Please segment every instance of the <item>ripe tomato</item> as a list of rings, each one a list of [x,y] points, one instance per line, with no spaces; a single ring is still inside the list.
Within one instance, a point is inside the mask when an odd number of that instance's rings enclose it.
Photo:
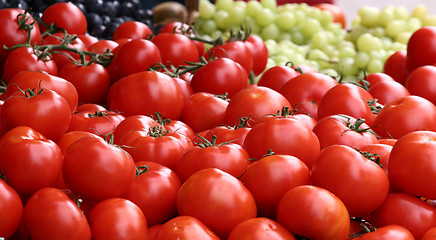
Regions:
[[[67,63],[73,61],[72,59],[79,61],[80,61],[80,55],[77,53],[73,52],[69,50],[59,49],[55,49],[57,50],[53,50],[49,51],[52,59],[56,64],[59,70],[65,63]],[[64,40],[65,42],[65,37],[64,33],[60,32],[59,33],[55,33],[51,35],[44,37],[42,43],[41,41],[41,45],[58,45],[63,44]],[[67,44],[68,47],[81,50],[85,50],[87,49],[85,44],[79,39],[81,38],[75,38],[72,42]]]
[[[180,65],[186,65],[186,62],[198,62],[199,56],[197,48],[194,42],[186,36],[181,34],[173,33],[160,33],[155,35],[151,40],[159,49],[163,64],[168,66],[172,65],[176,68]]]
[[[436,152],[436,143],[434,140],[436,137],[436,133],[432,131],[415,131],[401,136],[392,149],[389,159],[389,178],[392,185],[403,192],[413,195],[425,197],[431,199],[436,199],[436,190],[427,184],[427,183],[435,180],[436,172],[436,166],[434,163],[433,158],[428,158]]]
[[[76,194],[86,199],[95,200],[100,200],[117,197],[124,195],[134,180],[136,171],[134,162],[130,155],[121,149],[108,143],[103,138],[88,137],[84,137],[73,142],[64,154],[63,174],[65,182],[69,188]]]
[[[64,133],[56,142],[62,153],[64,154],[67,148],[74,142],[79,139],[83,137],[96,137],[96,138],[101,137],[88,131],[83,131],[80,130],[76,131],[72,131]]]
[[[434,104],[436,104],[436,88],[434,85],[434,79],[436,76],[436,66],[430,65],[425,65],[416,68],[411,72],[406,80],[405,85],[410,94],[419,96],[424,98],[428,100]]]
[[[2,110],[1,118],[3,126],[8,130],[18,126],[28,126],[33,128],[49,139],[56,141],[62,134],[66,132],[70,123],[72,115],[70,106],[66,99],[54,91],[49,89],[41,89],[38,93],[36,89],[31,90],[29,89],[24,92],[16,92],[6,99],[3,105]]]
[[[258,212],[258,216],[263,216],[271,219],[275,219],[276,211],[278,203],[282,196],[288,191],[297,186],[311,184],[310,176],[310,172],[307,166],[299,159],[290,155],[285,155],[275,154],[273,155],[266,156],[250,164],[240,179],[244,185],[248,188],[253,195],[256,201]]]
[[[115,30],[112,36],[112,40],[115,41],[128,38],[129,39],[148,39],[152,34],[152,30],[145,23],[138,21],[126,21],[118,26]]]
[[[196,92],[206,92],[219,95],[227,93],[229,98],[230,98],[239,91],[247,87],[248,85],[248,75],[240,64],[229,58],[218,58],[209,62],[205,65],[200,68],[194,73],[191,81],[191,85],[195,93]]]
[[[132,115],[128,117],[127,117],[118,124],[115,129],[113,133],[114,137],[114,143],[118,145],[122,142],[121,140],[125,134],[126,134],[130,131],[140,129],[144,129],[147,133],[149,128],[155,126],[159,126],[159,125],[151,116],[141,115]]]
[[[294,234],[301,235],[310,239],[330,239],[343,240],[347,239],[350,226],[350,217],[346,208],[340,199],[327,190],[319,187],[308,185],[302,185],[289,190],[281,199],[278,204],[277,211],[277,222],[281,224]]]
[[[289,230],[288,230],[283,226],[277,222],[271,219],[262,217],[258,217],[256,218],[252,218],[244,221],[239,224],[233,228],[229,235],[228,240],[237,240],[247,238],[254,240],[274,239],[279,240],[294,240],[296,239]]]
[[[253,59],[253,65],[252,70],[255,76],[257,76],[261,74],[265,69],[267,65],[269,53],[265,43],[262,38],[256,35],[249,35],[244,42],[247,47],[251,53],[251,55]]]
[[[83,214],[79,207],[70,198],[64,191],[54,188],[49,187],[41,189],[33,194],[29,199],[24,207],[23,224],[31,239],[84,239],[82,240],[92,239],[91,234],[91,230],[87,219]]]
[[[368,91],[376,100],[377,98],[377,103],[384,105],[388,104],[402,97],[410,95],[409,90],[405,86],[400,83],[396,81],[390,76],[384,73],[373,73],[366,76],[366,79],[369,83]]]
[[[89,216],[89,220],[91,227],[92,239],[96,240],[111,239],[116,240],[147,239],[148,235],[148,230],[146,218],[140,208],[129,200],[121,198],[110,198],[97,203],[92,209]]]
[[[436,63],[436,47],[434,46],[434,42],[436,38],[436,26],[424,26],[414,32],[410,37],[407,46],[407,61],[409,70],[413,70],[421,66],[427,65],[431,65]]]
[[[405,193],[398,192],[396,193],[390,193],[382,204],[373,214],[372,222],[376,228],[394,224],[404,227],[410,231],[416,239],[420,239],[428,230],[436,226],[436,212],[435,208],[416,197]]]
[[[183,183],[179,191],[177,199],[177,208],[180,215],[186,215],[194,217],[202,222],[221,238],[225,239],[236,225],[248,219],[255,217],[257,212],[255,200],[249,191],[238,179],[223,171],[215,168],[208,168],[200,170],[195,173]]]
[[[278,154],[287,154],[295,156],[305,163],[310,169],[319,153],[320,148],[319,141],[315,134],[302,123],[295,119],[289,118],[275,118],[262,123],[255,125],[247,134],[244,141],[244,147],[252,158],[259,159],[263,157],[270,150]]]
[[[86,18],[84,14],[76,5],[69,2],[60,2],[51,5],[45,9],[42,15],[41,19],[48,27],[53,23],[57,27],[61,28],[65,30],[70,34],[86,34],[87,30],[87,22]],[[43,23],[41,26],[42,33],[47,29]]]
[[[342,8],[339,7],[339,6],[332,3],[328,3],[326,2],[324,3],[320,2],[322,3],[317,3],[313,5],[313,6],[318,8],[324,11],[326,11],[332,14],[333,18],[333,22],[338,23],[342,26],[343,29],[347,28],[346,27],[346,21],[345,14]]]
[[[356,239],[375,240],[389,240],[393,239],[400,240],[415,240],[415,239],[411,232],[406,228],[399,225],[391,224],[392,225],[387,225],[376,229],[376,230],[370,232],[353,238],[351,239]]]
[[[311,176],[312,184],[323,188],[333,193],[343,202],[351,216],[362,217],[376,210],[384,201],[389,191],[389,180],[383,169],[375,162],[364,157],[362,154],[351,147],[343,145],[332,145],[325,148],[321,151],[312,167]]]
[[[217,126],[207,131],[207,132],[204,136],[207,140],[211,141],[212,137],[216,135],[216,144],[226,143],[234,143],[243,146],[243,143],[246,136],[251,129],[250,127],[246,126],[238,126],[236,123],[235,126],[231,127],[233,126],[223,125]]]
[[[191,26],[187,24],[182,22],[174,21],[175,22],[170,22],[166,24],[160,29],[159,33],[175,33],[182,34],[191,38],[191,39],[194,43],[196,46],[198,54],[198,58],[199,57],[203,56],[205,49],[204,43],[201,41],[192,39],[192,38],[196,36],[196,35],[195,31],[191,28]]]
[[[393,146],[385,143],[374,143],[376,144],[371,144],[365,145],[359,148],[358,150],[366,156],[369,157],[373,157],[376,162],[377,160],[379,164],[385,172],[387,175],[388,173],[388,167],[390,154]]]
[[[229,41],[222,44],[214,46],[210,48],[204,53],[204,58],[209,59],[210,57],[221,58],[228,58],[233,60],[241,65],[245,70],[248,76],[250,74],[253,68],[253,64],[254,60],[251,52],[249,48],[243,41],[235,40],[237,41]]]
[[[161,226],[152,240],[182,239],[199,240],[219,240],[220,238],[208,227],[202,222],[196,218],[191,216],[178,216],[171,219],[165,223]]]
[[[325,93],[339,83],[333,78],[325,74],[315,72],[313,73],[303,73],[299,75],[288,80],[282,87],[279,91],[289,102],[291,106],[296,106],[298,103],[298,107],[304,112],[311,116],[316,120],[318,119],[317,113],[320,102]]]
[[[152,117],[161,126],[166,130],[176,133],[181,134],[191,139],[195,137],[195,134],[193,130],[184,122],[180,120],[167,118],[167,117],[162,114],[158,112],[155,112]]]
[[[94,43],[88,46],[87,45],[87,50],[91,52],[94,52],[99,54],[103,54],[107,52],[110,52],[118,46],[119,46],[119,43],[115,42],[117,41],[106,39],[101,39]]]
[[[294,69],[288,66],[283,66],[277,65],[279,66],[274,66],[265,70],[259,78],[257,85],[260,86],[268,87],[276,91],[280,92],[281,89],[286,82],[295,77],[301,74]]]
[[[111,110],[118,110],[126,117],[133,115],[150,115],[158,112],[170,119],[180,119],[183,110],[184,102],[182,93],[179,87],[171,77],[163,73],[148,71],[144,71],[133,74],[121,79],[111,86],[109,91],[107,104]]]
[[[436,106],[428,100],[422,97],[410,95],[403,97],[384,106],[375,118],[373,130],[382,138],[392,138],[397,139],[408,133],[419,130],[428,130],[432,131],[436,130],[436,124],[434,120],[436,117]]]
[[[407,50],[399,50],[387,58],[387,59],[384,66],[383,72],[387,74],[393,78],[396,81],[403,85],[404,85],[405,82],[410,72],[407,61]]]
[[[434,227],[430,229],[423,235],[424,236],[420,239],[423,240],[432,240],[436,239],[436,227]]]
[[[72,116],[67,132],[74,131],[87,131],[89,132],[105,138],[112,133],[118,124],[126,118],[124,116],[117,112],[107,110],[105,111],[100,111],[87,110],[83,111],[77,112]]]
[[[286,98],[278,92],[269,88],[265,87],[258,86],[254,86],[242,90],[237,93],[232,97],[226,110],[225,117],[225,123],[229,125],[233,125],[242,117],[249,117],[250,119],[249,123],[258,121],[258,119],[268,114],[274,114],[288,105],[289,108],[290,104]]]
[[[155,162],[140,161],[135,163],[140,172],[136,179],[132,184],[127,192],[127,193],[122,197],[129,200],[136,204],[143,212],[146,218],[148,226],[152,226],[158,224],[162,224],[177,215],[176,202],[178,190],[181,186],[181,181],[174,171],[162,165]]]
[[[23,204],[21,199],[17,192],[10,186],[4,181],[0,178],[0,202],[3,204],[0,204],[0,210],[2,214],[0,217],[0,236],[7,238],[11,237],[18,229],[22,220],[23,208]]]

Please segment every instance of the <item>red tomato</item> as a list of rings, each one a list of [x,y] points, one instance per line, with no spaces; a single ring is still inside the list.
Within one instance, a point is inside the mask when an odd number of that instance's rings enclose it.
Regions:
[[[232,41],[226,42],[221,45],[217,45],[210,48],[204,53],[204,58],[209,59],[210,57],[223,58],[228,58],[233,60],[241,65],[245,70],[248,76],[250,74],[253,68],[253,64],[254,60],[251,52],[249,48],[243,41],[237,41]]]
[[[393,146],[385,143],[374,143],[376,144],[371,144],[365,145],[359,148],[358,150],[360,151],[366,156],[374,158],[375,161],[378,161],[379,164],[385,172],[387,175],[388,173],[388,167],[390,154]]]
[[[191,139],[195,137],[195,134],[193,130],[184,122],[180,120],[167,118],[167,117],[162,114],[158,112],[155,112],[152,117],[161,126],[166,130],[183,135]]]
[[[229,101],[218,96],[210,93],[202,92],[198,92],[191,95],[185,102],[181,120],[189,126],[195,133],[210,129],[224,123],[225,112],[228,105]]]
[[[88,199],[95,200],[100,200],[117,197],[124,195],[134,180],[136,171],[133,159],[126,152],[119,148],[110,144],[101,138],[89,137],[84,137],[73,142],[64,154],[63,174],[65,182],[70,189],[76,194]]]
[[[378,143],[377,135],[373,132],[367,124],[366,124],[364,119],[357,119],[353,117],[345,115],[339,114],[335,114],[319,119],[316,124],[312,130],[317,136],[320,142],[320,149],[324,149],[326,147],[331,145],[338,144],[350,146],[354,148],[359,148],[365,145]]]
[[[83,12],[75,5],[69,2],[60,2],[51,5],[47,8],[43,12],[41,20],[49,26],[53,23],[57,27],[61,28],[65,30],[70,34],[86,34],[87,30],[87,21],[85,16]],[[44,25],[41,25],[41,30],[45,32],[46,28]]]
[[[196,218],[191,216],[178,216],[171,219],[165,223],[161,226],[152,240],[159,240],[178,239],[201,240],[219,240],[220,238],[213,232],[204,223],[200,221]]]
[[[374,122],[373,130],[382,138],[392,138],[397,139],[408,133],[419,130],[428,130],[432,131],[436,130],[436,124],[434,120],[436,117],[436,108],[434,104],[422,97],[409,95],[401,98],[384,106],[378,114]]]
[[[315,186],[307,185],[302,185],[294,188],[290,190],[283,196],[279,202],[277,210],[277,221],[294,234],[301,235],[310,239],[328,239],[343,240],[347,239],[350,226],[350,218],[347,209],[339,198],[327,190]]]
[[[374,120],[376,116],[372,111],[371,106],[373,106],[372,102],[374,98],[369,92],[358,86],[354,84],[350,83],[342,83],[333,87],[326,92],[319,102],[317,114],[318,120],[326,116],[336,114],[343,114],[357,118],[355,119],[361,118],[365,119],[366,124],[373,127]]]
[[[296,239],[289,230],[288,230],[283,226],[274,220],[262,217],[252,218],[244,221],[239,224],[234,228],[232,230],[229,235],[228,240],[239,240],[244,238],[248,238],[252,240],[277,239],[275,240],[294,240]]]
[[[51,75],[57,76],[58,72],[58,68],[55,62],[47,56],[43,58],[38,57],[35,53],[33,49],[28,47],[20,47],[10,52],[4,63],[3,70],[4,68],[3,74],[5,83],[8,84],[11,79],[17,74],[22,71],[28,70],[35,71],[42,71],[47,73]]]
[[[401,193],[390,193],[382,204],[373,214],[372,224],[378,228],[394,224],[404,227],[410,231],[416,239],[420,239],[428,230],[436,226],[436,212],[435,208],[424,202],[420,199],[414,196],[405,193]]]
[[[24,208],[23,223],[31,239],[74,239],[81,240],[92,239],[91,234],[91,230],[87,219],[83,214],[78,206],[70,198],[64,191],[54,188],[44,188],[34,193],[29,199]]]
[[[109,138],[109,136],[114,130],[119,123],[125,119],[125,117],[117,112],[107,110],[105,111],[94,111],[90,110],[88,111],[83,111],[77,112],[72,116],[70,124],[67,131],[69,132],[74,131],[86,131],[95,134],[104,138]]]
[[[422,236],[421,240],[435,240],[436,238],[436,226],[432,228],[431,228]]]
[[[128,38],[133,39],[145,39],[149,38],[152,34],[152,30],[145,23],[138,21],[126,21],[118,26],[115,30],[112,36],[112,40],[115,41],[122,39]]]
[[[190,83],[190,82],[187,81],[179,77],[172,77],[173,79],[177,84],[180,88],[181,89],[184,100],[184,103],[193,93],[194,95],[194,91]]]
[[[110,52],[118,46],[120,44],[115,41],[107,39],[102,39],[98,41],[88,46],[87,45],[87,50],[91,52],[94,52],[99,54],[103,54],[107,52]]]
[[[222,57],[211,61],[197,70],[193,75],[191,82],[191,86],[195,92],[206,92],[219,95],[227,93],[229,98],[230,98],[239,91],[247,87],[248,85],[248,75],[240,64],[230,58],[226,58]]]
[[[255,76],[257,76],[261,74],[265,69],[267,65],[269,53],[265,43],[262,38],[256,35],[251,35],[247,37],[247,38],[244,42],[247,47],[251,53],[251,55],[253,59],[253,66],[252,70]]]
[[[125,134],[126,134],[130,131],[140,129],[144,129],[148,133],[148,129],[154,126],[159,126],[159,125],[151,116],[139,115],[133,115],[128,117],[127,117],[118,124],[115,129],[113,133],[114,137],[114,143],[118,145],[120,144],[121,140]]]
[[[49,89],[33,90],[28,89],[26,92],[16,92],[6,99],[3,105],[2,110],[1,118],[3,126],[8,130],[21,125],[32,127],[49,139],[56,141],[62,134],[66,132],[70,123],[72,115],[70,106],[66,99],[54,91]]]
[[[274,66],[270,68],[266,70],[265,70],[259,78],[257,85],[260,86],[268,87],[276,91],[280,92],[281,89],[286,82],[295,77],[301,74],[294,69],[288,66]]]
[[[136,163],[136,166],[140,172],[136,179],[123,197],[135,203],[143,212],[146,218],[148,226],[159,224],[162,224],[177,215],[176,202],[178,190],[182,186],[179,178],[174,171],[164,166],[154,162],[141,161]]]
[[[393,240],[391,239],[400,240],[415,240],[415,239],[411,232],[406,228],[399,225],[391,224],[392,225],[387,225],[383,227],[378,228],[375,230],[371,232],[352,238],[353,239],[378,240]]]
[[[436,66],[430,65],[425,65],[416,68],[411,72],[406,80],[405,85],[410,94],[419,96],[424,98],[428,100],[434,104],[436,104],[436,87],[434,83],[434,80],[436,76]]]
[[[77,90],[74,85],[70,82],[63,78],[43,72],[37,71],[25,70],[15,75],[10,81],[6,89],[5,96],[8,97],[14,93],[21,90],[32,89],[36,88],[39,92],[40,89],[50,89],[56,92],[62,96],[67,100],[69,104],[71,109],[71,113],[74,113],[77,107],[79,98]]]
[[[310,129],[312,130],[315,125],[316,125],[317,121],[311,116],[305,113],[301,113],[299,112],[304,112],[297,106],[292,107],[291,111],[288,106],[284,107],[281,111],[279,111],[275,114],[269,114],[265,115],[259,119],[254,123],[250,124],[252,127],[259,123],[261,123],[269,120],[273,118],[291,118],[295,119],[299,121],[305,125]]]
[[[384,105],[388,104],[402,97],[410,95],[409,90],[403,85],[396,81],[390,76],[384,73],[373,73],[366,76],[366,79],[369,83],[368,91],[376,100],[377,98],[377,103]]]
[[[297,106],[304,112],[312,116],[315,120],[318,119],[317,113],[320,102],[326,92],[338,84],[338,82],[333,78],[325,74],[315,72],[313,73],[303,73],[299,75],[288,80],[282,87],[279,91],[289,102],[291,106]]]
[[[99,41],[100,40],[96,37],[89,34],[81,34],[79,35],[76,36],[83,42],[83,44],[87,47]]]
[[[311,184],[310,176],[310,172],[307,166],[299,159],[293,156],[280,154],[266,156],[250,164],[240,179],[244,185],[248,188],[253,195],[256,201],[258,212],[258,216],[264,216],[275,220],[276,211],[278,203],[282,196],[288,191],[297,186]]]
[[[383,72],[387,74],[393,78],[396,81],[403,85],[404,85],[405,82],[410,72],[407,61],[407,50],[400,50],[389,56],[385,62]]]
[[[89,220],[91,227],[92,239],[96,240],[111,239],[116,240],[147,239],[148,235],[148,230],[146,218],[139,207],[127,199],[119,198],[110,198],[97,203],[92,209],[89,216]]]
[[[164,66],[165,65],[171,65],[176,68],[180,65],[186,65],[186,62],[198,62],[199,56],[197,48],[193,41],[186,36],[181,34],[173,33],[159,33],[150,40],[158,47]]]
[[[249,164],[249,156],[245,149],[240,145],[233,143],[225,143],[217,145],[215,143],[215,138],[212,138],[211,142],[204,140],[197,145],[187,150],[181,155],[176,164],[175,171],[183,183],[193,174],[201,169],[210,168],[216,168],[228,173],[237,178],[244,174],[245,171]]]
[[[186,215],[194,217],[201,221],[222,239],[226,238],[234,227],[245,220],[252,218],[256,216],[256,204],[254,199],[249,191],[238,179],[223,171],[215,168],[207,168],[196,172],[182,184],[177,197],[177,208],[180,215]]]
[[[256,122],[260,118],[268,114],[274,114],[288,105],[289,108],[290,104],[286,98],[278,92],[269,88],[265,87],[257,86],[247,88],[240,91],[232,97],[226,110],[225,117],[225,123],[229,125],[234,125],[239,118],[244,117],[249,117],[251,121],[247,123]]]
[[[14,189],[1,179],[0,180],[0,202],[3,204],[0,204],[0,211],[3,213],[0,217],[0,236],[4,237],[7,239],[13,235],[18,229],[22,220],[23,210],[23,204],[21,199],[17,192]]]
[[[413,70],[421,66],[427,65],[431,65],[436,63],[436,46],[434,46],[434,42],[436,38],[436,26],[424,26],[414,32],[411,36],[408,42],[407,47],[407,62],[409,70]]]
[[[333,22],[338,23],[342,26],[343,29],[347,28],[346,27],[346,22],[344,10],[337,5],[336,5],[332,3],[319,3],[312,5],[324,11],[326,11],[332,14],[333,18]]]
[[[133,74],[121,79],[111,86],[108,95],[108,99],[107,103],[110,109],[119,111],[126,117],[133,115],[149,115],[158,112],[170,119],[180,119],[183,110],[184,102],[182,93],[179,87],[171,77],[163,73],[148,71],[144,71]]]
[[[185,23],[179,22],[175,21],[177,22],[170,22],[166,24],[160,29],[159,33],[176,33],[185,35],[191,38],[192,42],[193,41],[196,46],[198,54],[198,57],[204,56],[203,55],[205,51],[205,47],[203,42],[198,40],[194,40],[190,37],[195,37],[195,32],[191,27],[191,26]]]
[[[49,51],[52,59],[56,64],[59,70],[65,63],[67,63],[73,61],[73,59],[79,61],[81,60],[79,54],[74,52],[70,50],[58,49],[54,49],[56,50],[51,50]],[[45,36],[41,44],[46,46],[53,45],[58,45],[63,44],[64,40],[65,42],[65,37],[64,33],[60,32],[59,33],[55,33],[51,35]],[[68,47],[85,51],[86,49],[86,45],[79,39],[81,38],[77,38],[72,41],[73,42],[67,44],[67,48]]]
[[[109,70],[111,74],[116,74],[113,77],[117,79],[124,77],[130,74],[137,73],[143,71],[149,70],[154,64],[161,62],[162,58],[158,47],[152,42],[148,40],[142,39],[135,39],[119,45],[119,49],[113,53],[114,55],[109,66]]]
[[[235,126],[228,126],[224,125],[217,126],[209,130],[204,136],[207,140],[211,141],[213,136],[216,136],[216,144],[229,143],[234,143],[243,146],[243,143],[246,136],[251,129],[250,127],[246,126],[239,126],[235,124]]]
[[[385,199],[389,191],[389,180],[383,169],[375,162],[364,157],[362,154],[351,147],[343,145],[332,145],[325,148],[321,151],[312,167],[311,176],[312,184],[328,190],[337,196],[343,202],[351,216],[361,217],[371,213],[379,207]]]
[[[413,195],[425,197],[431,199],[436,199],[436,190],[428,184],[428,183],[436,180],[436,166],[433,160],[428,156],[432,156],[436,151],[436,133],[432,131],[416,131],[404,135],[400,137],[393,147],[389,159],[389,178],[392,185],[403,192]]]
[[[3,48],[3,46],[10,48],[17,44],[25,44],[28,40],[28,31],[22,27],[24,26],[19,24],[22,22],[24,23],[30,24],[34,23],[33,27],[30,31],[30,45],[41,42],[41,35],[38,23],[35,20],[29,12],[24,16],[25,11],[21,9],[15,8],[5,8],[0,10],[0,22],[2,22],[2,27],[0,30],[0,46],[2,46],[0,49],[0,62],[6,58],[10,51]]]
[[[106,102],[107,96],[111,83],[111,81],[108,70],[100,64],[96,63],[92,63],[88,65],[84,66],[78,66],[72,62],[68,62],[62,66],[59,70],[58,76],[63,78],[67,80],[72,83],[75,87],[77,91],[78,95],[78,101],[81,103],[92,103],[103,104]]]
[[[244,142],[244,147],[252,158],[259,159],[263,157],[270,150],[277,154],[288,154],[297,157],[307,165],[310,169],[319,153],[320,145],[319,141],[315,134],[302,123],[297,120],[290,118],[275,118],[262,123],[258,124],[251,129],[246,136]],[[284,141],[284,133],[287,139]]]

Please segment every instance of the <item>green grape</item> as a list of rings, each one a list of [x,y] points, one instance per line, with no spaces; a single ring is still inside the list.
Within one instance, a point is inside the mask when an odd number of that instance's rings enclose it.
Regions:
[[[280,32],[280,33],[276,40],[279,41],[287,40],[292,41],[292,35],[288,32],[282,32],[284,31]]]
[[[415,32],[417,30],[422,27],[422,22],[419,18],[415,17],[411,17],[408,22],[407,25],[407,31],[411,32]]]
[[[270,55],[271,57],[271,55],[275,55],[279,53],[278,44],[275,40],[271,39],[266,39],[268,40],[264,40],[264,42],[267,48]]]
[[[402,32],[394,39],[398,42],[405,44],[407,44],[410,38],[410,36],[413,34],[410,32]]]
[[[354,64],[359,68],[365,68],[369,62],[370,58],[369,54],[366,52],[360,51],[359,53],[358,51],[354,57]]]
[[[200,27],[199,31],[203,33],[204,34],[211,35],[217,30],[217,26],[215,21],[211,19],[206,19],[208,20],[203,20],[201,24],[200,23]]]
[[[392,38],[396,38],[399,34],[406,30],[407,27],[406,22],[406,21],[399,19],[397,19],[390,22],[386,25],[386,35]]]
[[[305,55],[300,54],[296,53],[291,59],[288,60],[292,62],[292,63],[296,65],[305,64],[306,62],[306,60]]]
[[[301,45],[305,44],[306,40],[306,39],[302,32],[296,31],[292,33],[292,38],[293,42],[299,45]]]
[[[291,29],[296,23],[296,19],[293,13],[291,12],[283,12],[278,14],[276,20],[275,18],[275,23],[276,23],[278,27],[284,31],[287,31]]]
[[[426,18],[428,15],[428,10],[427,6],[426,6],[422,4],[419,4],[412,10],[411,17],[415,17],[421,20],[421,22],[425,22]]]
[[[250,29],[251,33],[259,35],[260,34],[260,30],[261,28],[252,17],[247,17],[244,21],[243,25],[249,29]]]
[[[259,2],[255,0],[251,0],[247,2],[246,7],[246,14],[251,17],[254,17],[258,15],[262,9],[263,7],[260,2]]]
[[[279,48],[281,49],[281,53],[279,53],[289,59],[291,59],[296,53],[296,51],[294,49],[290,48],[281,48],[280,45],[279,43]]]
[[[275,66],[278,66],[278,64],[276,64],[272,57],[269,57],[267,61],[267,64],[265,68],[265,72],[268,68],[269,69]]]
[[[213,18],[213,17],[215,13],[215,5],[210,2],[211,1],[205,0],[200,0],[199,3],[199,18],[204,19],[209,19]]]
[[[380,19],[379,21],[381,26],[386,26],[387,24],[395,19],[395,11],[393,6],[384,6],[386,7],[382,8],[380,15]]]
[[[364,51],[369,52],[372,50],[378,50],[382,48],[382,41],[378,38],[373,36],[369,33],[364,33],[357,39],[356,43],[357,49],[360,51]]]
[[[311,39],[311,48],[318,49],[324,49],[330,44],[329,39],[324,31],[320,31],[315,33],[314,33]]]
[[[358,11],[358,15],[362,18],[359,20],[361,20],[360,24],[367,27],[373,27],[377,26],[379,22],[380,12],[381,12],[378,8],[369,6],[363,6],[365,7],[361,7]]]
[[[228,24],[230,16],[229,12],[228,12],[224,10],[217,10],[215,15],[213,19],[215,22],[218,29],[222,30],[226,30],[226,29],[228,26]]]
[[[317,32],[321,31],[322,29],[320,22],[315,19],[311,18],[308,18],[301,26],[300,30],[304,37],[306,38],[310,38]]]
[[[398,6],[394,9],[395,17],[396,19],[407,20],[411,17],[410,16],[408,9],[404,6]]]
[[[359,70],[355,65],[354,58],[347,58],[349,57],[340,59],[339,64],[338,62],[339,69],[344,76],[355,76],[359,71]]]
[[[275,11],[276,10],[277,4],[276,0],[260,0],[261,5],[265,8],[267,8],[273,11]]]
[[[335,46],[331,45],[327,45],[326,47],[322,49],[329,57],[329,58],[334,59],[338,58],[339,54],[339,52]]]
[[[328,69],[324,69],[320,71],[321,73],[325,74],[334,78],[336,78],[340,75],[339,74],[336,69],[330,68],[326,68]]]
[[[280,34],[280,30],[278,26],[274,23],[272,23],[262,28],[260,32],[260,36],[265,40],[266,39],[276,39],[278,38]]]
[[[216,0],[215,2],[215,6],[217,10],[224,10],[228,12],[233,8],[234,1],[232,0]]]
[[[235,5],[229,12],[229,24],[233,26],[237,26],[241,24],[242,23],[246,17],[245,6],[236,6],[236,2]],[[241,2],[243,1],[239,1],[237,2]]]
[[[307,59],[314,61],[315,61],[318,66],[318,68],[320,68],[322,69],[331,67],[331,63],[328,55],[321,50],[319,49],[314,49],[309,52]]]
[[[430,15],[428,16],[427,16],[423,22],[423,26],[436,26],[436,16],[432,16],[434,15],[430,16]]]
[[[341,47],[339,50],[339,58],[343,58],[347,57],[348,58],[352,58],[356,55],[356,51],[354,47]]]
[[[383,68],[384,64],[380,59],[371,59],[368,64],[366,69],[370,75],[372,73],[383,72]]]
[[[262,8],[261,11],[253,18],[255,19],[257,24],[262,27],[269,25],[275,21],[275,14],[271,9],[267,8]]]
[[[286,56],[282,55],[276,55],[272,57],[272,58],[276,65],[285,65],[289,60]]]

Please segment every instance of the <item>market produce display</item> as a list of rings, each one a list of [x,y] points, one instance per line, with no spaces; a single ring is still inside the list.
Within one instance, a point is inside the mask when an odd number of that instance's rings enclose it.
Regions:
[[[339,7],[331,4],[280,3],[272,0],[248,1],[218,0],[214,2],[200,0],[194,23],[164,21],[154,22],[150,10],[139,9],[139,1],[126,1],[118,8],[119,1],[40,2],[36,1],[0,1],[0,76],[0,240],[93,239],[140,240],[205,239],[239,240],[244,239],[331,239],[340,240],[363,239],[427,240],[436,239],[436,141],[436,18],[428,14],[426,6],[419,5],[410,12],[402,6],[387,6],[382,9],[362,7],[350,26],[346,26]],[[121,19],[105,23],[95,20],[111,14]],[[106,10],[91,8],[91,4],[101,4]]]

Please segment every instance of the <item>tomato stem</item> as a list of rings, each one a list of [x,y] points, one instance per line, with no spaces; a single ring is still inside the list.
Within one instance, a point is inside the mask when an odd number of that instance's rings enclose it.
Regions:
[[[136,176],[138,177],[142,174],[148,171],[149,167],[148,165],[143,165],[141,166],[137,166],[136,169]]]

